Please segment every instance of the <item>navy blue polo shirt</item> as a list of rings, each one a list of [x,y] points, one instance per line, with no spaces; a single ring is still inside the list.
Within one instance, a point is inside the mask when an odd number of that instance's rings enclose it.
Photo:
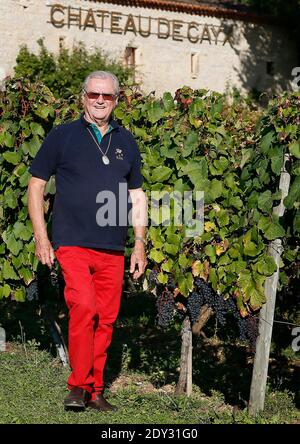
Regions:
[[[102,160],[102,154],[89,132],[90,124],[82,116],[78,120],[53,128],[45,139],[29,170],[32,176],[48,181],[51,176],[55,174],[56,184],[56,192],[53,211],[52,234],[52,243],[55,250],[60,246],[76,246],[124,251],[128,225],[128,213],[131,207],[128,201],[129,194],[128,190],[141,187],[143,179],[140,171],[141,161],[139,150],[132,134],[111,119],[111,130],[105,134],[100,142],[101,150],[105,153],[110,143],[107,155],[110,161],[109,165],[105,165]]]

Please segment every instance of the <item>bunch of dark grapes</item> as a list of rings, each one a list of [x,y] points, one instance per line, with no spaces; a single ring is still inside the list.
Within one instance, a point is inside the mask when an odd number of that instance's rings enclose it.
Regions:
[[[258,319],[255,317],[250,315],[244,318],[239,317],[241,318],[238,320],[238,325],[240,333],[240,339],[244,341],[249,341],[250,347],[252,351],[255,351],[256,346],[256,342],[258,335]]]
[[[199,314],[201,308],[204,302],[204,299],[201,293],[193,291],[190,295],[187,300],[187,307],[186,305],[188,315],[189,315],[192,325],[197,321]]]
[[[196,286],[199,292],[200,293],[201,293],[205,301],[205,303],[207,303],[212,299],[213,293],[213,292],[209,285],[201,278],[196,278],[195,281]]]
[[[249,316],[248,323],[249,327],[248,331],[249,329],[248,338],[249,336],[250,346],[251,346],[253,351],[255,351],[256,347],[256,343],[259,333],[259,320],[258,318],[253,316]]]
[[[218,321],[221,325],[225,325],[226,323],[227,305],[227,301],[224,300],[224,298],[216,293],[214,293],[214,296],[212,300],[212,307],[216,314],[216,317]]]
[[[200,278],[196,278],[195,283],[198,289],[198,291],[202,296],[204,300],[204,304],[206,304],[213,309],[216,315],[217,320],[221,325],[225,325],[226,321],[226,315],[228,310],[227,305],[227,301],[225,301],[223,297],[218,295],[204,280]]]
[[[165,328],[169,325],[172,319],[174,311],[175,304],[174,303],[174,298],[173,293],[167,290],[164,290],[157,298],[156,306],[157,310],[157,323],[159,327]]]
[[[195,280],[196,290],[189,296],[187,304],[187,309],[192,323],[196,322],[201,306],[206,304],[214,310],[217,320],[222,325],[226,325],[226,314],[231,313],[234,317],[237,320],[240,334],[240,340],[248,341],[252,351],[255,351],[257,336],[258,338],[258,319],[252,315],[242,318],[233,297],[226,300],[221,296],[220,296],[201,278],[196,278]]]
[[[175,290],[176,286],[175,280],[173,276],[170,274],[168,279],[168,283],[167,285],[169,290],[173,292]]]
[[[157,283],[157,279],[158,271],[154,269],[155,270],[151,270],[149,277],[149,283],[151,287],[156,285]]]
[[[239,321],[241,317],[240,314],[240,313],[234,300],[231,296],[227,301],[226,299],[227,308],[227,312],[232,314],[233,315],[235,319]]]
[[[32,281],[26,289],[26,294],[27,300],[31,301],[33,300],[37,300],[38,298],[38,283],[35,279],[34,281]]]

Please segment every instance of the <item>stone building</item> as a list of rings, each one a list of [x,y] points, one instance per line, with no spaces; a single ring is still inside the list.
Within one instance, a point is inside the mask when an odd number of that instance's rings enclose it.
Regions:
[[[292,68],[299,65],[296,44],[290,39],[284,29],[269,18],[257,15],[244,8],[233,5],[234,0],[203,0],[126,0],[122,1],[94,0],[0,0],[1,17],[0,74],[2,78],[12,73],[15,59],[21,45],[26,44],[31,51],[38,51],[37,39],[44,38],[45,45],[50,51],[57,52],[60,46],[72,47],[74,43],[83,42],[88,49],[99,48],[123,61],[126,65],[135,67],[135,75],[144,92],[156,91],[156,96],[167,90],[173,92],[179,87],[186,85],[196,88],[207,88],[222,92],[227,88],[236,87],[243,91],[256,90],[261,91],[286,89],[290,87]]]

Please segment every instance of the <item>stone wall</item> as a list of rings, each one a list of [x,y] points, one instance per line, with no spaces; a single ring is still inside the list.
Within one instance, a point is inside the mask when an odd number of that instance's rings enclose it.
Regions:
[[[237,87],[244,91],[254,89],[261,91],[273,89],[286,89],[290,86],[292,68],[297,65],[297,56],[295,44],[286,37],[283,30],[275,26],[254,24],[246,22],[152,9],[119,6],[108,1],[103,2],[84,0],[0,0],[1,19],[0,72],[1,77],[11,74],[20,45],[26,44],[31,51],[38,51],[37,40],[43,36],[46,47],[51,51],[58,52],[60,43],[70,47],[77,42],[84,42],[88,49],[99,48],[123,61],[126,46],[134,47],[137,77],[144,92],[156,91],[157,96],[167,90],[173,92],[179,87],[186,85],[196,88],[207,88],[222,92],[228,87]]]

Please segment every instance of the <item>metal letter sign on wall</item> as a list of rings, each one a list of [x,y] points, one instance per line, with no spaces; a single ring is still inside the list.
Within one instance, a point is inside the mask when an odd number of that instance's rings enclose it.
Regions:
[[[88,9],[65,6],[58,4],[50,5],[50,22],[54,27],[59,28],[75,26],[79,29],[84,31],[88,28],[98,32],[103,32],[107,31],[113,34],[120,34],[125,35],[129,33],[141,36],[145,38],[154,35],[161,39],[171,39],[175,41],[184,41],[185,39],[194,44],[201,44],[205,42],[210,44],[223,45],[227,43],[231,44],[231,38],[233,30],[233,26],[218,26],[211,24],[202,24],[195,21],[187,22],[180,20],[169,20],[165,18],[156,18],[130,14],[125,14],[115,11],[111,11],[99,9]]]

